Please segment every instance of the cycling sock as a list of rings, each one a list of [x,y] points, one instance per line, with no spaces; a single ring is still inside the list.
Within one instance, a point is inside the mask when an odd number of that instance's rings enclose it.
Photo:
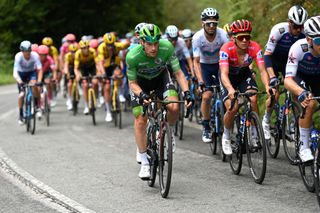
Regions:
[[[84,105],[84,107],[87,108],[88,106],[88,104],[85,100]]]
[[[264,116],[263,117],[264,122],[269,123],[270,121],[271,114],[269,111],[268,113],[266,109]]]
[[[256,136],[257,138],[257,133],[256,126],[252,125],[250,126],[251,136],[255,138]]]
[[[39,106],[38,98],[36,96],[34,99],[36,108],[40,107]]]
[[[308,143],[310,134],[311,128],[303,128],[299,126],[300,138],[301,143],[300,147],[304,147],[302,148],[304,149],[308,148]]]
[[[224,126],[224,130],[223,137],[228,140],[230,139],[230,129],[229,129],[225,127]]]
[[[210,130],[210,127],[209,120],[204,120],[203,119],[202,124],[204,128],[204,130]]]
[[[149,162],[147,156],[147,152],[143,152],[145,153],[139,153],[140,155],[141,161],[141,165],[149,165]]]
[[[110,103],[106,102],[105,103],[105,109],[107,113],[108,113],[112,112],[110,110],[111,106],[110,108]]]
[[[19,113],[21,119],[23,116],[23,109],[21,108],[19,108]]]
[[[170,125],[170,127],[172,135],[174,135],[175,131],[175,125]]]

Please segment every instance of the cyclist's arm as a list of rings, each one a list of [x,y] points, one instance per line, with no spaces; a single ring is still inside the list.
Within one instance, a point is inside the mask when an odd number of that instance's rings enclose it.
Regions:
[[[180,68],[178,71],[174,72],[174,73],[179,84],[182,90],[182,91],[186,91],[189,90],[188,85],[188,83],[186,79],[184,74]]]
[[[139,96],[142,91],[141,87],[139,86],[136,80],[131,80],[127,81],[129,82],[129,87],[132,92],[136,95]]]
[[[200,62],[200,57],[194,57],[193,63],[194,67],[194,72],[197,78],[198,78],[198,82],[200,83],[201,82],[203,83],[204,82],[203,79],[201,71]]]
[[[74,67],[74,71],[78,81],[80,80],[81,76],[82,76],[79,68],[80,64],[80,62],[79,57],[80,59],[80,54],[81,50],[78,50],[75,54]]]
[[[224,87],[229,91],[234,90],[234,89],[230,81],[229,76],[229,66],[221,66],[220,64],[220,69],[221,81]]]
[[[30,53],[34,55],[31,56],[35,57],[35,64],[37,72],[38,77],[37,81],[38,79],[38,82],[42,82],[43,77],[43,73],[42,64],[41,64],[39,55],[36,53],[34,54],[32,53],[34,52]]]
[[[20,75],[19,76],[18,72],[20,66],[19,65],[19,61],[18,63],[19,59],[18,54],[16,54],[14,62],[13,72],[13,76],[20,85],[22,82]]]
[[[187,58],[186,59],[189,67],[190,73],[191,71],[191,76],[194,77],[195,75],[193,68],[193,62],[191,57]]]
[[[275,77],[274,68],[273,70],[271,59],[272,54],[271,52],[267,52],[267,50],[264,54],[264,58],[266,66],[266,70],[270,78]]]

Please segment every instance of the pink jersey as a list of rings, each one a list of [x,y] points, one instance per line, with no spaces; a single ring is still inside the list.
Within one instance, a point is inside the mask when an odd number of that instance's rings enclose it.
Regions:
[[[261,48],[259,44],[253,41],[250,41],[246,54],[244,57],[243,61],[240,66],[239,59],[237,53],[237,49],[236,45],[234,41],[231,41],[226,43],[221,47],[220,52],[220,58],[219,63],[220,67],[223,67],[228,66],[229,68],[229,72],[232,74],[238,74],[241,68],[247,67],[255,60],[257,64],[261,64],[265,62],[264,61]]]
[[[69,52],[68,45],[69,47],[69,43],[67,42],[65,42],[65,44],[64,42],[60,48],[60,52],[63,56],[64,55]]]
[[[55,65],[54,61],[52,57],[48,55],[44,61],[41,61],[43,72],[44,73],[46,73],[53,70],[54,68],[55,70]]]

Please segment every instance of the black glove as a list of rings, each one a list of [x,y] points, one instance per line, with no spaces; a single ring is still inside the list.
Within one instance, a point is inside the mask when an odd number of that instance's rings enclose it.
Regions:
[[[277,87],[280,83],[280,80],[276,77],[272,77],[269,82],[269,86],[272,88],[273,88]]]
[[[41,82],[36,82],[36,84],[34,85],[38,86],[42,86],[44,84]]]
[[[193,102],[193,99],[191,95],[189,90],[188,90],[184,92],[184,100],[187,101],[187,105],[191,102]]]
[[[302,91],[298,97],[298,101],[301,103],[309,96],[309,92],[305,90],[303,92]]]
[[[143,105],[144,104],[144,100],[148,101],[150,98],[150,96],[142,91],[141,92],[139,95],[139,104]]]
[[[204,92],[205,87],[205,83],[203,82],[199,82],[199,86],[202,92],[203,90]]]
[[[18,83],[18,88],[19,86],[20,91],[25,91],[23,90],[24,88],[24,83]]]

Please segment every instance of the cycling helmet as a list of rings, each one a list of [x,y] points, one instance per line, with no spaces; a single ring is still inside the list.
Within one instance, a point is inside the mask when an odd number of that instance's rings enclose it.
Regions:
[[[26,52],[30,52],[31,50],[31,42],[26,40],[24,42],[23,40],[20,44],[20,50]]]
[[[81,40],[79,43],[80,48],[84,48],[89,47],[89,41],[87,40],[83,41],[85,40]]]
[[[203,20],[204,22],[204,20],[212,18],[213,19],[217,19],[217,20],[219,19],[219,15],[218,11],[214,8],[206,8],[206,10],[205,8],[201,14],[201,20]]]
[[[90,47],[96,49],[99,45],[98,40],[96,39],[91,39],[90,42]]]
[[[112,33],[106,33],[103,37],[104,42],[108,45],[109,43],[109,45],[114,43],[116,40],[116,36]]]
[[[48,46],[44,45],[40,45],[38,48],[38,54],[46,55],[49,54],[49,50]]]
[[[131,32],[129,32],[125,34],[125,38],[130,39],[133,37],[133,33]]]
[[[141,30],[139,34],[141,39],[147,42],[154,43],[158,42],[160,40],[161,36],[161,32],[158,26],[154,24],[146,24]]]
[[[320,36],[320,16],[314,16],[316,17],[312,17],[307,20],[304,24],[304,31],[307,36],[312,37],[316,37]]]
[[[170,25],[166,28],[165,32],[168,38],[177,38],[178,36],[178,28],[174,25]]]
[[[71,34],[67,34],[65,37],[66,41],[68,41],[72,42],[76,40],[76,39],[75,35],[70,33]]]
[[[143,29],[141,28],[147,24],[143,22],[138,24],[137,24],[135,28],[135,33],[138,34],[139,34],[141,29]]]
[[[32,44],[31,46],[31,50],[35,52],[38,52],[38,46],[39,48],[38,44]]]
[[[42,41],[42,44],[48,46],[49,46],[53,45],[53,41],[51,37],[44,37]]]
[[[223,28],[225,32],[229,33],[231,31],[230,26],[228,23],[226,24],[225,24]]]
[[[74,52],[78,50],[78,45],[74,43],[73,44],[69,44],[68,49],[69,51]]]
[[[242,20],[238,20],[233,22],[230,27],[231,31],[233,34],[242,33],[248,33],[250,34],[252,30],[252,25],[250,21],[243,19]]]
[[[182,36],[184,39],[189,38],[190,38],[194,35],[192,35],[192,31],[189,29],[184,29],[182,32]]]
[[[290,20],[297,25],[303,25],[306,20],[307,20],[308,16],[308,14],[306,10],[302,7],[298,5],[294,5],[296,6],[291,7],[289,11],[288,12],[288,19]]]

